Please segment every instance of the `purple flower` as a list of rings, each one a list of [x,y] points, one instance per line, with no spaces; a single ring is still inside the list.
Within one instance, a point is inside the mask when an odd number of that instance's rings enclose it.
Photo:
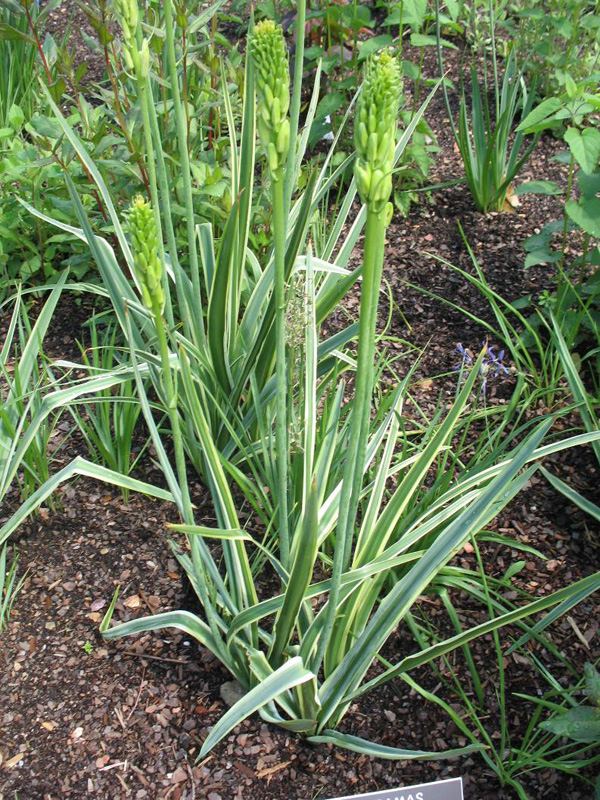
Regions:
[[[482,386],[481,393],[484,394],[487,387],[487,381],[491,378],[495,378],[502,374],[509,375],[509,370],[503,362],[505,354],[504,348],[496,354],[497,346],[488,346],[487,342],[482,342],[482,347],[485,352],[480,368],[480,374],[482,378]],[[473,365],[476,359],[473,353],[469,348],[465,348],[462,343],[458,343],[456,349],[461,357],[461,362],[453,367],[454,370],[458,370],[467,369]]]

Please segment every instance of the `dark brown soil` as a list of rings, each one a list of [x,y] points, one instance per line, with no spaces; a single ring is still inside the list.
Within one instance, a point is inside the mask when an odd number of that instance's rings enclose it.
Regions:
[[[257,715],[243,723],[200,764],[195,760],[208,730],[226,709],[218,690],[229,677],[212,655],[176,630],[105,643],[97,630],[116,585],[122,586],[116,616],[122,620],[169,609],[196,607],[166,540],[165,523],[175,519],[173,507],[134,496],[126,503],[110,488],[82,479],[59,492],[59,509],[44,509],[15,536],[27,577],[0,646],[0,800],[48,800],[93,798],[165,800],[308,800],[329,798],[463,775],[466,800],[509,800],[516,797],[477,754],[447,762],[390,762],[304,742],[262,722]],[[396,218],[389,230],[385,272],[395,303],[390,334],[426,350],[419,377],[451,372],[458,360],[456,344],[478,350],[486,332],[462,314],[408,286],[407,282],[441,295],[492,323],[486,302],[463,279],[433,256],[470,270],[470,261],[458,228],[459,221],[492,286],[509,301],[552,284],[550,268],[523,269],[523,240],[560,212],[556,199],[525,196],[515,214],[480,214],[474,210],[467,189],[461,186],[433,194],[432,202],[414,206],[408,219]],[[482,549],[490,574],[502,575],[513,561],[523,558],[527,564],[516,580],[519,587],[540,597],[600,568],[600,527],[555,494],[541,477],[536,477],[494,524],[494,530],[539,549],[547,560],[521,555],[516,549],[489,544]],[[440,709],[397,680],[353,705],[341,729],[390,746],[441,751],[466,744],[466,739]],[[584,662],[599,658],[599,597],[593,596],[549,629],[552,641],[580,675]],[[516,691],[534,695],[548,688],[530,662],[518,656],[506,659],[508,720],[512,746],[519,746],[533,707],[513,696]],[[547,769],[521,777],[532,799],[588,800],[593,790],[580,779]],[[588,450],[576,450],[553,460],[554,467],[591,500],[600,501],[598,466]],[[473,645],[474,660],[485,677],[489,716],[483,721],[494,741],[498,741],[497,667],[492,639],[485,638]],[[66,298],[57,316],[47,347],[52,356],[75,357],[72,342],[87,314]],[[428,117],[443,147],[432,180],[445,180],[461,173],[448,131],[440,98],[436,98]],[[545,136],[519,179],[565,179],[564,168],[549,159],[563,146]],[[531,649],[566,687],[577,681],[545,650],[537,645]],[[387,645],[385,657],[393,662],[415,645],[402,627]],[[425,411],[436,406],[440,385],[425,379],[414,391]],[[458,702],[431,672],[422,671],[413,677],[451,703]],[[483,618],[469,598],[456,597],[455,601],[468,624]],[[451,658],[465,687],[470,686],[461,653]],[[442,611],[428,598],[420,605],[441,625]],[[455,558],[458,566],[474,567],[472,547]],[[0,513],[0,523],[14,508],[18,500],[13,493]],[[503,396],[503,385],[489,385],[489,401]],[[382,298],[382,325],[387,316],[387,299]],[[355,296],[346,307],[355,314]],[[402,355],[408,347],[391,343]]]

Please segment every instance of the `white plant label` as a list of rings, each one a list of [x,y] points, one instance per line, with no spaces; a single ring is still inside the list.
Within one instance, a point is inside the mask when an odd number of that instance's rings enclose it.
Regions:
[[[410,786],[403,788],[389,789],[363,794],[334,798],[330,800],[464,800],[462,778],[454,778],[441,781]]]

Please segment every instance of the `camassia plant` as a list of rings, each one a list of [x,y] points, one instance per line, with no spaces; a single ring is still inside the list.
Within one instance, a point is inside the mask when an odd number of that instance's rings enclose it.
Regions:
[[[214,725],[199,756],[203,756],[241,720],[258,709],[264,719],[318,742],[333,742],[344,747],[390,758],[434,758],[436,753],[381,746],[336,730],[351,703],[365,692],[509,622],[524,625],[525,617],[560,603],[566,609],[600,585],[598,575],[522,608],[514,609],[391,665],[384,661],[376,676],[366,677],[383,646],[457,550],[497,514],[529,480],[541,455],[566,445],[539,448],[550,422],[542,423],[501,463],[466,474],[431,505],[419,506],[420,490],[433,462],[447,448],[454,428],[471,398],[483,355],[471,370],[445,418],[426,433],[420,446],[398,455],[400,422],[407,378],[396,391],[384,416],[372,423],[375,326],[387,227],[391,218],[391,194],[400,83],[398,63],[393,55],[384,51],[367,62],[355,117],[355,180],[366,215],[357,355],[353,399],[344,407],[344,384],[336,379],[340,369],[319,375],[319,332],[315,269],[318,262],[308,246],[303,260],[302,385],[291,386],[286,374],[290,346],[276,321],[276,362],[273,392],[261,396],[254,371],[250,377],[258,437],[244,448],[244,460],[236,470],[211,437],[206,412],[207,396],[195,391],[194,418],[203,435],[203,451],[219,527],[197,525],[187,494],[183,445],[175,413],[172,420],[179,500],[183,523],[170,526],[188,536],[189,550],[172,545],[202,604],[203,616],[176,610],[110,627],[117,601],[116,593],[101,628],[106,639],[170,627],[179,628],[213,651],[240,684],[244,696]],[[288,125],[286,101],[276,94],[270,77],[285,73],[287,62],[281,31],[269,21],[255,26],[249,49],[258,77],[259,129],[268,164],[273,202],[282,197],[279,182],[285,157]],[[137,222],[142,203],[129,216],[144,304],[152,306],[157,328],[167,329],[155,267],[160,268],[149,206]],[[270,530],[253,530],[254,522],[242,525],[230,479],[249,497],[276,497]],[[288,417],[301,396],[305,420],[300,441],[278,436],[279,413]],[[258,563],[279,580],[279,594],[261,599],[262,585],[254,581]],[[168,408],[174,409],[173,355],[161,345]],[[187,359],[179,361],[182,389],[190,398],[194,384]],[[225,570],[221,571],[207,540],[221,544]],[[274,270],[286,269],[276,251]],[[275,225],[285,225],[285,219],[275,212]],[[333,558],[324,546],[333,541]],[[284,231],[274,231],[276,243]]]
[[[98,172],[56,106],[54,110],[67,138],[87,165],[107,206],[130,281],[122,271],[110,243],[94,235],[73,189],[82,228],[68,230],[88,242],[130,349],[130,363],[74,384],[45,398],[45,409],[135,378],[142,411],[169,489],[159,489],[82,460],[55,477],[54,486],[77,471],[173,501],[180,519],[172,528],[186,535],[185,546],[172,545],[199,599],[203,612],[172,611],[110,627],[119,598],[115,595],[100,629],[107,639],[170,627],[180,628],[212,651],[238,682],[245,694],[212,729],[201,750],[203,756],[244,717],[258,710],[265,719],[309,738],[389,758],[433,758],[440,754],[381,746],[336,730],[351,704],[366,692],[509,622],[530,630],[524,619],[554,606],[565,611],[600,586],[600,574],[522,607],[503,611],[490,620],[391,664],[379,657],[382,648],[434,581],[443,581],[445,564],[526,485],[542,457],[566,447],[600,438],[597,432],[541,447],[550,419],[537,426],[506,456],[469,469],[453,481],[431,469],[443,465],[455,429],[472,400],[483,354],[466,377],[444,418],[438,416],[417,443],[401,437],[403,404],[410,375],[378,407],[374,407],[376,322],[394,167],[414,128],[408,127],[397,140],[397,118],[401,92],[398,59],[386,50],[367,62],[355,112],[354,180],[317,253],[306,240],[310,222],[340,171],[329,172],[330,157],[300,194],[294,191],[318,97],[318,79],[304,130],[298,131],[301,66],[294,81],[288,117],[287,54],[281,29],[267,21],[250,31],[241,138],[231,124],[232,210],[217,246],[210,225],[195,225],[190,193],[187,272],[181,267],[169,222],[170,199],[153,119],[153,83],[139,20],[129,13],[131,59],[146,104],[145,123],[151,199],[137,198],[123,223]],[[272,205],[274,248],[262,264],[249,247],[255,168],[255,120],[266,160],[265,180]],[[360,320],[339,334],[320,343],[321,324],[361,276]],[[209,528],[197,519],[187,483],[191,465],[202,475],[211,494],[217,525]],[[172,447],[168,447],[152,413],[157,403],[169,418]],[[349,274],[348,260],[364,228],[363,265]],[[170,59],[170,90],[177,118],[179,76],[175,57]],[[31,506],[25,506],[0,529],[0,540],[11,532]],[[190,180],[184,153],[186,132],[181,115],[181,163],[183,184]],[[352,224],[344,226],[357,193],[362,205]],[[342,375],[353,372],[353,391],[347,390]],[[275,581],[280,589],[271,597],[264,588]],[[167,24],[167,51],[175,44]],[[358,338],[356,357],[347,347]],[[440,491],[428,492],[430,476]]]
[[[524,133],[518,128],[513,136],[513,127],[520,109],[522,120],[531,112],[534,101],[534,93],[527,91],[523,77],[516,64],[514,53],[510,52],[506,60],[505,70],[501,85],[498,73],[495,32],[495,0],[489,0],[489,12],[493,74],[493,105],[489,102],[488,89],[487,64],[484,68],[483,86],[479,81],[476,67],[471,65],[472,98],[470,116],[467,107],[467,94],[461,79],[460,109],[457,126],[454,120],[445,83],[443,83],[443,92],[450,128],[462,159],[467,183],[477,209],[485,213],[505,210],[508,194],[512,183],[530,156],[541,134],[536,133],[527,144],[524,140]],[[443,75],[442,47],[440,35],[439,0],[436,0],[437,18],[437,46],[440,75]]]

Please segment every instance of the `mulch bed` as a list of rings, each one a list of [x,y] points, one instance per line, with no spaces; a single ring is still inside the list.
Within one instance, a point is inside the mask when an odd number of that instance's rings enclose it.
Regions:
[[[253,716],[233,732],[201,763],[195,761],[208,730],[226,710],[219,689],[230,677],[212,655],[172,629],[105,644],[97,630],[116,585],[122,586],[116,616],[122,620],[175,608],[195,608],[189,589],[167,544],[165,523],[176,519],[172,506],[133,495],[126,504],[118,492],[83,478],[58,493],[55,508],[47,507],[21,528],[15,539],[27,577],[0,645],[0,800],[57,800],[61,798],[256,800],[307,800],[333,797],[463,775],[466,800],[508,800],[515,797],[476,754],[460,760],[432,762],[389,762],[323,746],[311,746]],[[456,343],[478,350],[486,333],[457,311],[407,286],[407,281],[463,305],[477,316],[492,321],[486,302],[462,279],[433,255],[469,270],[471,264],[457,227],[459,221],[492,286],[508,300],[551,286],[551,271],[541,266],[524,272],[522,241],[561,211],[556,198],[524,196],[516,213],[482,215],[474,210],[466,186],[441,191],[412,209],[408,219],[396,217],[388,232],[385,272],[395,303],[390,334],[426,350],[419,376],[451,373],[458,360]],[[516,580],[520,587],[540,597],[600,568],[599,527],[554,493],[541,477],[536,477],[494,524],[494,529],[541,550],[547,560],[526,556],[526,567]],[[446,716],[399,681],[388,684],[352,706],[341,729],[391,746],[439,750],[467,743]],[[550,638],[577,669],[600,655],[598,634],[600,597],[592,597],[552,627]],[[531,716],[531,707],[513,696],[516,690],[533,695],[548,688],[531,665],[518,658],[506,660],[508,717],[513,745],[518,744]],[[546,769],[522,779],[531,798],[589,799],[591,788],[577,778]],[[60,304],[47,345],[53,357],[76,357],[73,342],[87,313],[67,296]],[[588,450],[577,450],[554,459],[556,469],[594,502],[600,501],[599,470]],[[442,181],[461,173],[439,96],[427,114],[442,147],[432,181]],[[565,168],[550,159],[564,146],[546,135],[518,180],[565,179]],[[488,679],[489,732],[498,730],[493,641],[486,637],[473,646],[474,657]],[[491,574],[502,575],[513,561],[524,557],[512,548],[488,545],[482,549]],[[422,408],[436,407],[441,384],[426,381],[416,390]],[[387,645],[384,656],[393,662],[411,645],[402,627]],[[539,646],[535,652],[567,687],[573,682]],[[427,671],[414,675],[422,684],[454,701]],[[456,557],[456,564],[473,567],[475,558],[468,548]],[[482,613],[458,598],[463,613],[472,621]],[[0,522],[17,506],[14,494],[0,513]],[[74,437],[59,458],[66,461],[78,446]],[[504,392],[500,384],[490,386],[490,401]],[[462,654],[453,660],[466,682]],[[387,317],[387,299],[382,299],[382,324]],[[348,303],[349,314],[357,307],[355,295]],[[408,348],[394,343],[401,355]]]

